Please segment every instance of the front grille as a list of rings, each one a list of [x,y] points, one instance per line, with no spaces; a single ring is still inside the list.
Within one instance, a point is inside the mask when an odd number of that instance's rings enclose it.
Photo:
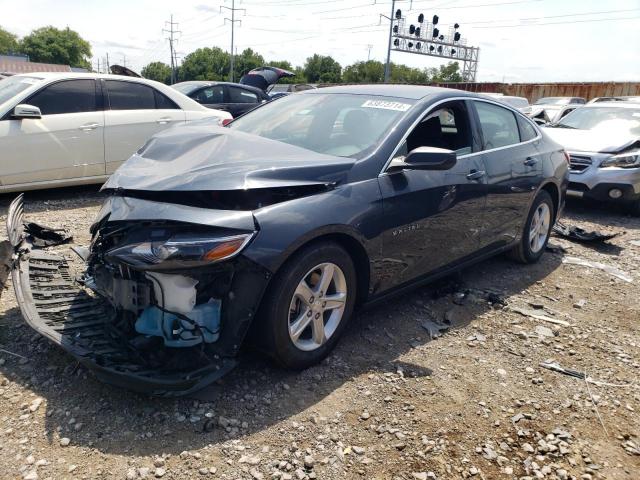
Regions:
[[[592,165],[592,161],[591,157],[585,156],[574,155],[570,155],[570,171],[573,173],[581,173],[587,169]]]

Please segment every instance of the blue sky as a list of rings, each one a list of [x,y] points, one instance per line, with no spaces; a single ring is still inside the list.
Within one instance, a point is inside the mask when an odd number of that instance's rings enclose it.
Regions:
[[[468,44],[480,46],[478,81],[536,82],[545,81],[640,81],[640,0],[610,0],[606,2],[590,0],[399,0],[395,3],[411,21],[423,12],[428,18],[437,13],[443,26],[457,22]],[[21,36],[40,26],[51,25],[61,28],[69,26],[91,42],[95,57],[102,57],[108,52],[112,63],[121,62],[124,54],[129,65],[138,70],[151,60],[169,61],[169,47],[162,30],[172,13],[181,33],[176,50],[183,56],[199,47],[216,46],[228,50],[230,46],[230,25],[223,20],[230,13],[220,11],[220,6],[231,6],[231,0],[183,0],[179,2],[164,0],[56,0],[0,0],[0,26]],[[392,0],[236,0],[237,17],[242,22],[236,29],[236,44],[239,50],[250,46],[269,59],[289,60],[295,65],[302,65],[306,57],[314,53],[331,55],[344,66],[367,57],[384,61],[386,54],[388,23],[379,14],[390,15]],[[393,52],[391,60],[417,67],[433,67],[443,63],[442,59]]]

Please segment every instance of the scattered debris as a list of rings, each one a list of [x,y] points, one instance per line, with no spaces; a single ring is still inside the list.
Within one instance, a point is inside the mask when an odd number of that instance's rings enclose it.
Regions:
[[[560,373],[580,379],[586,379],[586,375],[584,373],[574,370],[563,368],[559,363],[550,361],[546,361],[538,364],[543,368]]]
[[[32,222],[24,223],[24,231],[30,238],[31,243],[36,247],[42,248],[59,245],[71,242],[73,238],[66,229],[54,229]]]
[[[552,253],[557,254],[563,254],[567,252],[567,251],[563,246],[555,244],[549,243],[548,243],[546,247],[546,250]]]
[[[509,310],[513,312],[518,313],[524,316],[551,323],[564,326],[572,326],[569,322],[544,315],[539,314],[536,310],[532,310],[518,307],[510,306]]]
[[[630,241],[629,242],[629,243],[635,246],[639,246],[640,248],[640,240],[632,240]]]
[[[566,264],[578,265],[598,269],[603,271],[613,276],[629,283],[632,283],[633,280],[631,276],[625,272],[622,271],[617,268],[597,262],[570,256],[566,256],[561,261]]]
[[[611,234],[605,234],[595,231],[587,231],[579,227],[571,225],[566,225],[557,221],[553,228],[553,233],[558,236],[579,242],[586,243],[597,242],[601,243],[616,237],[623,232],[618,232]]]

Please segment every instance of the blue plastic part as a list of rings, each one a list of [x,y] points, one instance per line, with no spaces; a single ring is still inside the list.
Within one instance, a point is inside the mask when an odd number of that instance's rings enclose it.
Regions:
[[[190,312],[184,315],[192,321],[187,321],[174,314],[165,312],[155,306],[147,307],[136,321],[135,328],[138,333],[146,335],[163,337],[164,343],[167,347],[175,347],[179,348],[193,346],[203,342],[212,343],[219,339],[221,301],[216,299],[212,299],[207,303],[198,305]]]

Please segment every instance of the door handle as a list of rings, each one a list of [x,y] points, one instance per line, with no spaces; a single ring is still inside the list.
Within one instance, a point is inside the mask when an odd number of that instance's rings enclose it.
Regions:
[[[85,131],[90,131],[95,129],[99,127],[100,125],[97,123],[88,123],[90,124],[86,124],[79,127],[80,130]]]
[[[523,164],[526,166],[534,166],[538,163],[538,159],[533,157],[527,157]]]
[[[156,123],[161,124],[165,124],[169,123],[172,119],[169,117],[164,117],[157,120],[156,119]]]
[[[485,176],[487,172],[480,170],[481,171],[476,170],[472,170],[469,174],[465,175],[468,180],[476,180],[481,178]]]

